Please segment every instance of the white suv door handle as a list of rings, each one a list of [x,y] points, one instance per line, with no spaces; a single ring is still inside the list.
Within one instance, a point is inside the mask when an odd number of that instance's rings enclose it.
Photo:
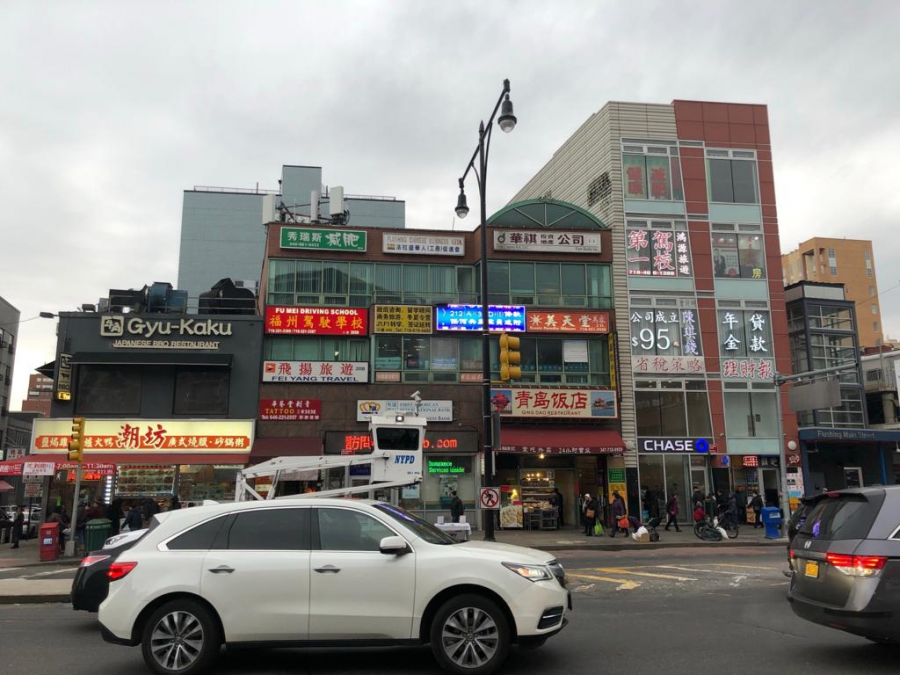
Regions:
[[[225,573],[229,574],[234,572],[234,568],[230,567],[223,565],[216,568],[212,568],[207,571],[216,574],[220,574]]]
[[[316,573],[333,573],[335,574],[341,572],[340,568],[338,568],[332,565],[328,565],[319,568],[315,568]]]

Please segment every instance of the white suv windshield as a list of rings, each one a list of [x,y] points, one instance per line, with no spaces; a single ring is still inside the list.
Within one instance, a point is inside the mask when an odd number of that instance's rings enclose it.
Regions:
[[[399,507],[384,503],[375,504],[375,508],[387,515],[404,526],[429,543],[440,545],[451,545],[457,543],[454,539],[440,530],[430,523],[410,513]]]

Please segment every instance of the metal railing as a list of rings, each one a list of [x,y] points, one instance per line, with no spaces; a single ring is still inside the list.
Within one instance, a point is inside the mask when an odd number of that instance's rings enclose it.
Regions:
[[[268,195],[266,194],[277,195],[281,192],[277,190],[269,190],[257,188],[253,189],[249,188],[220,187],[218,186],[205,186],[195,185],[192,191],[201,192],[226,193],[253,194]]]

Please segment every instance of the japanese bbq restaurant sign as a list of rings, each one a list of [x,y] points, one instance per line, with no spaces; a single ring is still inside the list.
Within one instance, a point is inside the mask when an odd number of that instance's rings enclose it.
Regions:
[[[527,328],[528,332],[575,333],[584,333],[605,334],[609,332],[609,312],[581,311],[528,311]]]
[[[202,453],[247,455],[253,444],[255,420],[134,420],[86,419],[84,449],[87,454],[101,457],[104,453],[117,455],[124,452],[139,455],[143,453]],[[31,454],[66,453],[72,426],[71,418],[63,419],[36,419],[33,425]]]
[[[567,418],[574,417],[599,419],[603,418],[612,419],[618,417],[616,390],[582,389],[563,389],[532,387],[491,389],[491,408],[502,416],[544,418]]]
[[[368,334],[368,313],[366,309],[352,308],[277,306],[266,306],[265,333],[272,335],[323,335],[362,336]]]
[[[299,361],[264,361],[262,381],[287,383],[296,382],[329,383],[368,383],[369,362],[345,362]]]

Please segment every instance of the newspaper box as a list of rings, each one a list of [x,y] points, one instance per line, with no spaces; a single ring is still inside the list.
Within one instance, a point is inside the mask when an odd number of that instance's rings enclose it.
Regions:
[[[60,550],[59,543],[59,522],[53,522],[51,523],[45,523],[40,526],[39,533],[39,557],[40,561],[52,561],[58,559]]]

